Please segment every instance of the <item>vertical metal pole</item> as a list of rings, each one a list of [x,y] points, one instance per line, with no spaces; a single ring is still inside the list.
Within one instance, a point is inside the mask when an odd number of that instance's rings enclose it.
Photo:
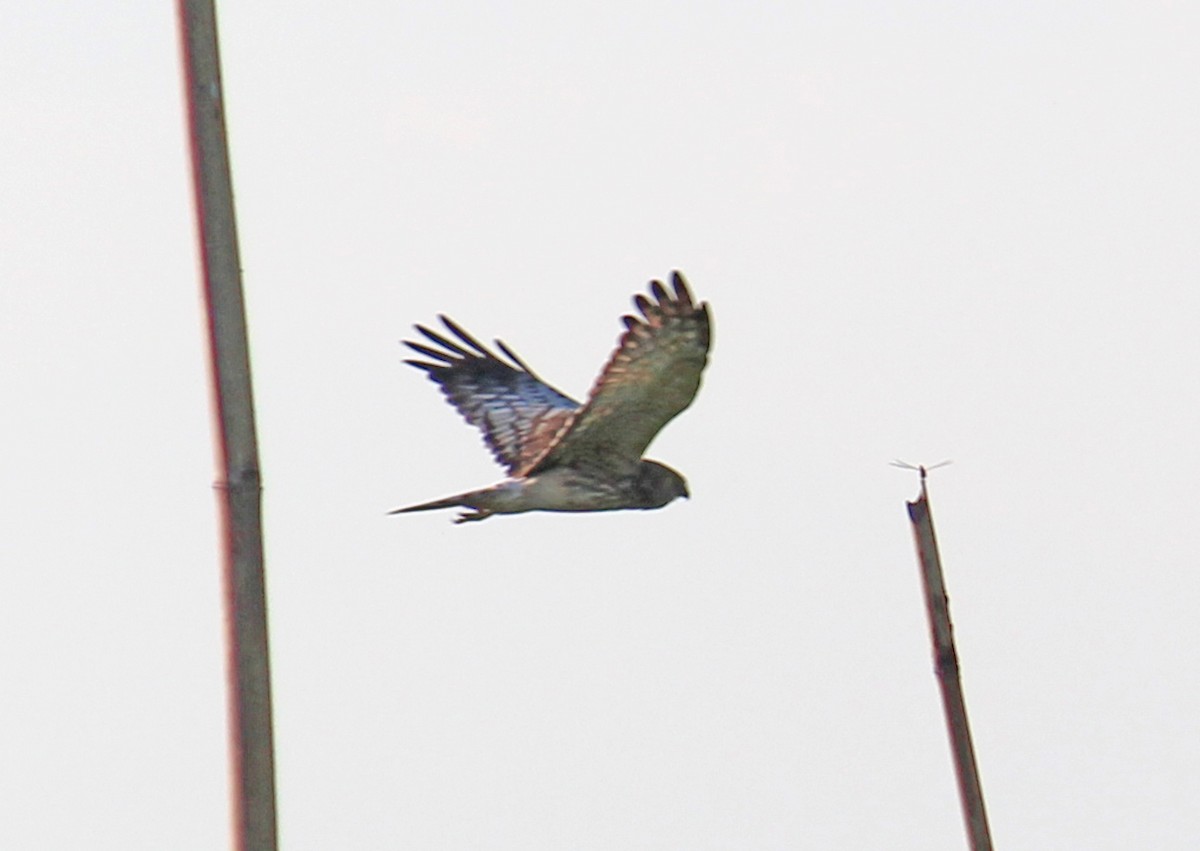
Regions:
[[[942,571],[926,487],[926,468],[920,466],[921,493],[918,499],[907,504],[922,573],[923,585],[931,631],[936,672],[940,686],[966,830],[972,851],[991,851],[992,844],[967,716]]]
[[[268,635],[261,521],[261,490],[245,315],[224,117],[215,14],[213,0],[178,0],[196,209],[209,329],[211,369],[217,426],[218,500],[224,547],[223,578],[228,657],[227,662],[234,847],[237,851],[273,851],[277,848]]]

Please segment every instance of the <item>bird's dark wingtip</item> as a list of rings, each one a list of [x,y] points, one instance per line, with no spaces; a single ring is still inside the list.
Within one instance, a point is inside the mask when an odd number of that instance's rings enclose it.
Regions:
[[[690,308],[695,304],[686,280],[682,272],[675,270],[672,273],[672,283],[676,300],[685,308]]]
[[[430,363],[413,359],[404,359],[403,363],[430,373],[445,368],[445,364],[438,364]]]

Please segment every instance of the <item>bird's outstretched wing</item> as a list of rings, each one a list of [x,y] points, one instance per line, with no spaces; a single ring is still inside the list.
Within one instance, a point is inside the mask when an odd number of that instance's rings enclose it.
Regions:
[[[695,305],[683,275],[676,271],[672,277],[672,293],[657,279],[650,284],[652,299],[640,294],[633,300],[642,317],[628,315],[621,318],[627,329],[597,381],[586,404],[573,416],[561,436],[521,474],[532,474],[553,466],[568,465],[603,469],[619,475],[627,474],[637,466],[643,452],[661,429],[692,402],[698,390],[711,340],[711,325],[707,304]]]
[[[579,407],[578,403],[542,381],[509,347],[499,340],[495,343],[511,363],[501,359],[447,317],[439,316],[443,323],[459,343],[420,325],[414,326],[433,346],[405,340],[405,345],[429,360],[410,359],[405,362],[426,372],[470,424],[480,428],[496,460],[511,473],[527,466],[544,454]]]

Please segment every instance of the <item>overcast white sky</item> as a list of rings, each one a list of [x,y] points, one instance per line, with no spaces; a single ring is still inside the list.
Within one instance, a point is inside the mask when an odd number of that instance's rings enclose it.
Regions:
[[[1197,366],[1200,362],[1200,15],[1190,3],[222,3],[219,15],[265,477],[281,843],[288,849],[961,849],[964,843],[905,507],[918,482],[886,462],[956,460],[930,480],[984,790],[1000,849],[1195,849],[1200,833],[1200,564]],[[9,3],[0,35],[0,429],[0,848],[214,849],[228,846],[222,642],[207,386],[173,3]],[[699,398],[649,453],[686,473],[694,497],[657,512],[501,518],[455,528],[446,512],[388,518],[387,509],[491,483],[501,475],[478,440],[421,374],[399,363],[409,325],[445,311],[483,338],[501,336],[562,391],[584,395],[615,342],[630,294],[679,267],[715,313],[715,351]]]

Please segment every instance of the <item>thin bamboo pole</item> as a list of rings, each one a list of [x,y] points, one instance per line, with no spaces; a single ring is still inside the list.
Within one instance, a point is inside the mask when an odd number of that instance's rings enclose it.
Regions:
[[[213,394],[217,428],[218,504],[224,545],[223,578],[226,629],[233,844],[236,851],[273,851],[277,848],[268,634],[261,520],[261,479],[257,448],[247,333],[224,117],[215,11],[212,0],[178,0],[195,199],[208,320]]]
[[[927,469],[919,466],[921,493],[916,501],[907,503],[922,574],[923,585],[931,631],[936,674],[939,681],[966,831],[972,851],[991,851],[992,844],[967,716],[947,597],[926,486]]]

